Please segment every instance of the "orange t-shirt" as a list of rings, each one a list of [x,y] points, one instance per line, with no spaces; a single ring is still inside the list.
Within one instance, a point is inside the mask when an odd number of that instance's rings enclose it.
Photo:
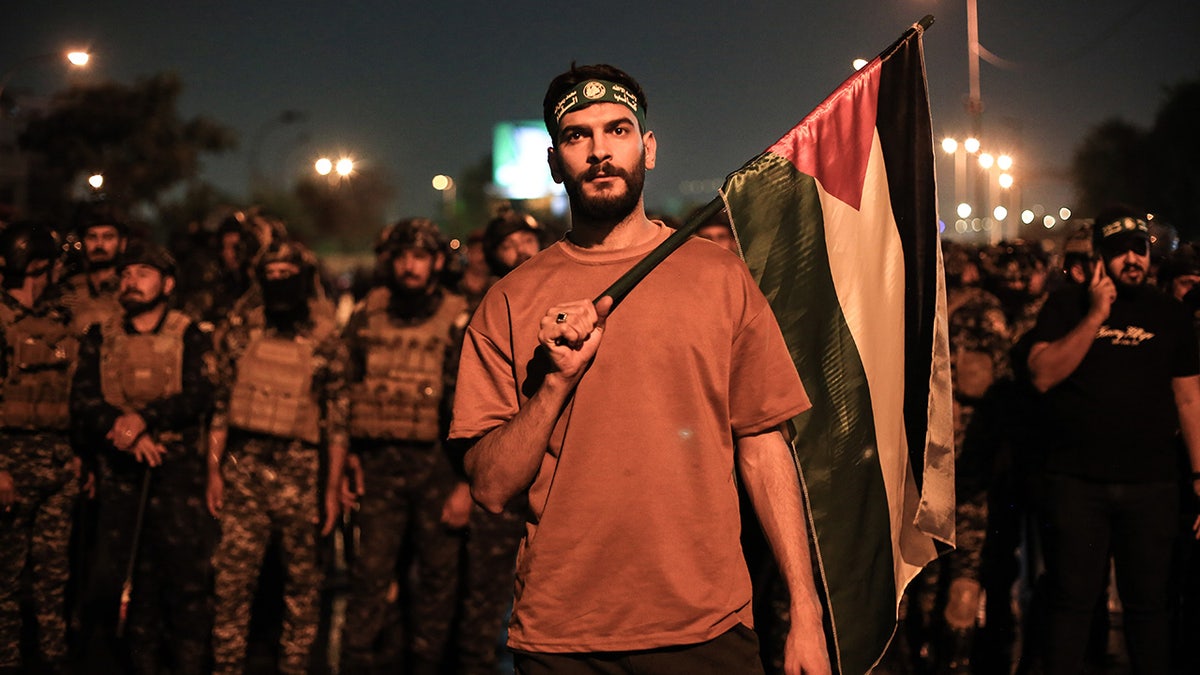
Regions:
[[[751,626],[751,585],[741,551],[738,499],[734,481],[734,438],[775,427],[810,406],[770,308],[740,259],[708,241],[691,239],[646,277],[610,315],[597,355],[556,424],[539,472],[529,491],[531,515],[519,553],[509,646],[533,652],[625,651],[703,642],[741,622]],[[527,367],[536,347],[539,321],[549,307],[560,302],[595,297],[672,232],[664,226],[653,241],[618,252],[593,252],[561,241],[507,275],[489,291],[468,328],[459,371],[451,438],[476,439],[511,418],[528,397]]]

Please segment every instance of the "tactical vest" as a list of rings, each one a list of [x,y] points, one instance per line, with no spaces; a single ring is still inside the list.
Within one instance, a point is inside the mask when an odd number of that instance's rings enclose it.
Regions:
[[[0,321],[5,327],[6,348],[9,353],[7,372],[2,385],[3,399],[0,409],[0,427],[29,430],[64,430],[69,425],[69,390],[78,351],[79,341],[68,325],[49,316],[35,316],[26,314],[18,318],[11,307],[0,305]]]
[[[321,410],[313,384],[317,363],[314,354],[316,346],[333,331],[332,322],[322,315],[314,315],[315,326],[310,337],[281,337],[265,333],[258,318],[260,309],[251,320],[250,340],[244,353],[238,358],[235,379],[229,403],[229,422],[231,426],[245,430],[287,438],[299,439],[314,444],[319,443]]]
[[[435,315],[416,326],[398,326],[389,320],[387,309],[389,294],[388,289],[376,288],[369,293],[363,306],[368,318],[356,338],[365,348],[365,368],[362,381],[351,385],[350,430],[352,437],[427,442],[440,440],[440,406],[444,392],[445,359],[452,326],[466,318],[466,301],[460,296],[447,293]]]
[[[129,334],[124,329],[124,316],[112,316],[101,325],[102,343],[100,358],[101,389],[105,401],[123,410],[141,410],[150,401],[182,393],[183,335],[191,320],[187,316],[175,310],[169,310],[159,331],[151,334]]]
[[[85,333],[92,324],[102,324],[112,317],[121,315],[123,311],[116,293],[103,293],[97,296],[93,296],[85,274],[79,274],[68,280],[68,289],[63,298],[63,302],[72,312],[72,328],[80,334]]]
[[[262,330],[256,330],[244,353],[238,361],[236,379],[231,393],[229,413],[231,426],[251,431],[289,438],[297,438],[313,444],[319,441],[319,411],[312,389],[314,366],[314,344],[307,340],[263,336]]]

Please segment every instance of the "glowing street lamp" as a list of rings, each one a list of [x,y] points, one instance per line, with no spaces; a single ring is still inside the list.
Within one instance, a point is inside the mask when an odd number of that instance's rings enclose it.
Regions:
[[[1035,217],[1035,215],[1032,210],[1026,209],[1022,211],[1020,218],[1022,222],[1027,225],[1032,223]]]
[[[963,143],[964,149],[969,153],[973,154],[979,151],[981,144],[977,138],[969,137]]]
[[[452,189],[454,186],[454,181],[449,175],[439,174],[433,177],[431,184],[434,189],[443,192]]]
[[[1003,189],[1008,189],[1012,187],[1014,183],[1014,179],[1012,175],[1008,173],[1002,173],[998,178],[998,182],[999,186]]]
[[[84,67],[90,62],[90,54],[85,51],[76,50],[64,54],[55,52],[38,55],[21,60],[0,75],[0,94],[2,94],[11,79],[18,71],[31,64],[44,61],[53,61],[64,57],[72,67]]]
[[[957,151],[959,144],[957,140],[951,137],[947,137],[942,140],[941,146],[944,152],[948,154],[953,154]]]
[[[1006,154],[1003,154],[996,158],[996,166],[1002,171],[1008,172],[1012,168],[1013,160],[1011,156]]]
[[[451,176],[443,174],[438,174],[433,177],[431,181],[432,187],[441,193],[442,201],[443,218],[449,220],[454,217],[457,194],[457,185]]]
[[[340,158],[334,166],[335,170],[339,176],[346,177],[352,174],[354,170],[355,162],[350,158]]]
[[[333,170],[333,162],[329,158],[323,157],[317,160],[314,165],[314,168],[317,173],[322,176],[328,176]]]
[[[1007,208],[1001,205],[1002,206],[996,206],[993,212],[993,217],[998,221],[1003,221],[1007,218],[1008,212]]]
[[[95,190],[99,190],[103,186],[104,182],[104,178],[102,174],[97,173],[90,176],[87,180],[88,184]]]
[[[979,155],[978,161],[981,168],[986,169],[991,169],[995,162],[994,156],[986,152]]]
[[[956,212],[959,218],[965,219],[970,217],[972,212],[972,207],[964,202],[959,204],[956,209]]]

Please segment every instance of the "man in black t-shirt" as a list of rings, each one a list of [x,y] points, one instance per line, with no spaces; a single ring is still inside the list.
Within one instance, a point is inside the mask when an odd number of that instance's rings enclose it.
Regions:
[[[1130,661],[1135,672],[1165,673],[1169,670],[1168,575],[1178,511],[1176,437],[1181,429],[1193,472],[1200,472],[1200,357],[1189,316],[1181,304],[1145,283],[1149,267],[1149,227],[1143,216],[1121,206],[1098,214],[1093,238],[1101,258],[1093,269],[1089,285],[1064,289],[1048,300],[1033,331],[1028,363],[1033,384],[1043,394],[1051,434],[1046,457],[1047,482],[1046,545],[1051,588],[1051,618],[1047,673],[1080,673],[1092,611],[1105,586],[1110,555],[1115,562]],[[1193,489],[1200,491],[1200,473],[1193,473]]]

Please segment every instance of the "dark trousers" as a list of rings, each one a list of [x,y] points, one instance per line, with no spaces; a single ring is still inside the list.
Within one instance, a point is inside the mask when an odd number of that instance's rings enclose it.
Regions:
[[[1098,483],[1060,475],[1047,477],[1046,547],[1051,599],[1051,613],[1046,673],[1076,675],[1082,671],[1089,630],[1097,598],[1105,589],[1110,556],[1114,560],[1130,662],[1134,673],[1168,673],[1170,652],[1168,583],[1178,510],[1178,491],[1174,482],[1139,484]]]
[[[709,641],[697,644],[636,651],[571,654],[513,652],[516,675],[675,675],[681,673],[693,675],[762,675],[763,667],[758,654],[758,640],[753,630],[742,624],[738,624],[730,630]]]
[[[212,628],[210,561],[214,526],[203,505],[203,462],[194,453],[153,468],[135,564],[124,641],[116,638],[122,589],[131,554],[144,469],[123,461],[115,472],[106,461],[100,482],[97,551],[86,592],[83,637],[84,661],[79,672],[107,672],[158,673],[165,669],[177,674],[208,672],[209,636]]]
[[[350,588],[347,596],[343,642],[343,672],[360,672],[377,666],[386,667],[406,650],[414,668],[432,669],[443,662],[455,609],[462,537],[441,523],[441,511],[456,481],[449,463],[439,449],[431,445],[391,444],[374,447],[361,454],[364,493],[359,501],[358,522],[360,533],[357,555],[350,569]],[[397,619],[389,589],[396,580],[400,582],[399,592],[401,635],[392,634]]]

